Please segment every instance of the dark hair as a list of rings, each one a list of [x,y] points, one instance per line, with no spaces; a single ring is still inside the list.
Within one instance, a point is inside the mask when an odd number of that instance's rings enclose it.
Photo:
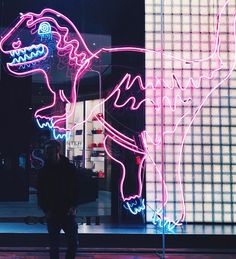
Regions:
[[[56,147],[58,151],[59,149],[60,151],[61,146],[61,143],[59,141],[52,139],[50,140],[48,140],[47,143],[46,141],[44,146],[46,147],[47,146]]]

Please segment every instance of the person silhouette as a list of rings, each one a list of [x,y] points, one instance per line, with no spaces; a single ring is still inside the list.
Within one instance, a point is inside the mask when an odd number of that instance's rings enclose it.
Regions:
[[[70,163],[68,158],[60,154],[60,150],[61,146],[59,141],[51,140],[45,143],[45,164],[39,173],[38,180],[38,190],[37,194],[38,200],[38,204],[45,214],[49,236],[50,254],[50,259],[59,259],[59,240],[61,228],[64,231],[67,243],[66,259],[71,259],[75,258],[78,242],[78,226],[76,220],[76,208],[78,204],[76,170],[74,166]]]

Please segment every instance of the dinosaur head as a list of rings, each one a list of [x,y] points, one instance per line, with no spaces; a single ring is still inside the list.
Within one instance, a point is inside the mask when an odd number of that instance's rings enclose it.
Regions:
[[[10,73],[19,76],[28,75],[37,72],[41,72],[49,74],[52,69],[61,69],[65,68],[68,70],[80,68],[92,54],[86,45],[82,37],[72,22],[65,16],[51,9],[44,9],[40,14],[30,13],[22,14],[19,20],[6,34],[1,37],[0,46],[0,50],[5,54],[6,66]]]

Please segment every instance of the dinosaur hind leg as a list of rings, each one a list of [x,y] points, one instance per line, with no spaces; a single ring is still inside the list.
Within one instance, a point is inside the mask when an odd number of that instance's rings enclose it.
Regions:
[[[107,154],[114,162],[114,168],[113,172],[119,174],[119,194],[122,201],[126,209],[130,210],[131,213],[136,214],[141,211],[145,209],[144,203],[144,199],[142,198],[143,186],[143,178],[144,164],[146,156],[144,152],[137,151],[131,150],[129,146],[122,145],[118,140],[111,136],[106,136],[104,143],[105,149]]]

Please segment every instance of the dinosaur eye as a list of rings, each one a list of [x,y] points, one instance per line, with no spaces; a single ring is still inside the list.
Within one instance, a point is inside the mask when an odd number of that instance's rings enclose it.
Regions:
[[[38,30],[38,34],[42,37],[46,37],[44,36],[48,37],[48,35],[51,35],[51,25],[47,22],[44,22],[40,23]]]

